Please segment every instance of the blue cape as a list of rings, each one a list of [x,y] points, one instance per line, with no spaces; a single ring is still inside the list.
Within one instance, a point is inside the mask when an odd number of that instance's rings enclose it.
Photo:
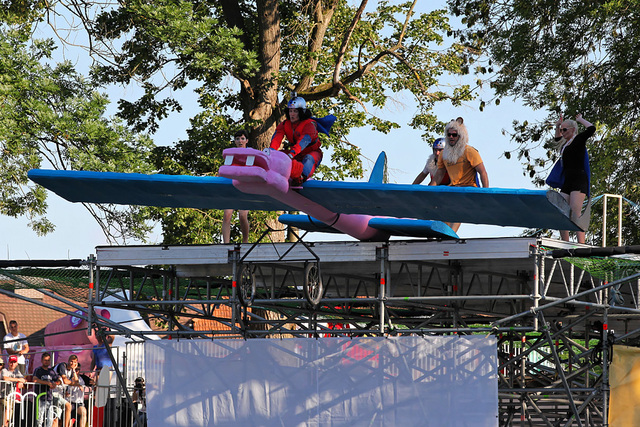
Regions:
[[[562,162],[562,158],[560,158],[554,165],[549,175],[544,182],[552,188],[561,188],[564,183],[564,170]],[[587,151],[585,148],[584,157],[584,169],[587,175],[588,179],[588,190],[587,197],[590,197],[590,182],[591,178],[589,156]]]
[[[325,133],[328,137],[330,134],[330,130],[332,126],[335,122],[337,118],[333,115],[328,115],[321,118],[311,117],[317,124],[317,130],[321,133]]]

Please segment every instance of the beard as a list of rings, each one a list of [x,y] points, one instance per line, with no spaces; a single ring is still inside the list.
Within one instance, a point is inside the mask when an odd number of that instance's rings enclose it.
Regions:
[[[467,143],[461,143],[459,140],[453,147],[447,142],[443,151],[441,155],[442,155],[444,160],[451,164],[457,163],[460,158],[464,153],[467,146]]]

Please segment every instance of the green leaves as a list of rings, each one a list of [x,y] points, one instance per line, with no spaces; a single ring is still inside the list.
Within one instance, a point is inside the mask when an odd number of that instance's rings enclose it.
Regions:
[[[463,17],[470,28],[464,37],[480,46],[499,68],[491,84],[498,95],[517,97],[533,108],[548,110],[548,118],[540,123],[515,123],[511,139],[517,146],[517,158],[523,163],[524,171],[538,185],[543,185],[543,179],[558,154],[553,148],[553,125],[561,113],[567,118],[574,118],[580,112],[590,122],[597,123],[598,133],[590,141],[588,147],[592,157],[592,194],[597,195],[605,193],[619,194],[638,202],[634,172],[639,167],[637,147],[640,134],[637,124],[640,114],[640,101],[636,85],[640,55],[636,46],[640,43],[640,17],[635,12],[640,6],[640,1],[575,2],[539,1],[449,0],[449,5],[454,13]],[[640,234],[638,213],[630,212],[623,226],[627,244],[637,243]],[[601,213],[593,209],[591,236],[594,242],[599,242]]]
[[[215,174],[221,163],[221,151],[230,145],[231,134],[242,127],[251,131],[251,146],[264,149],[281,119],[291,90],[306,98],[316,117],[331,113],[339,117],[331,137],[322,139],[325,159],[315,178],[340,179],[363,176],[360,147],[347,142],[350,129],[364,126],[382,133],[407,125],[421,129],[426,139],[441,131],[442,124],[433,113],[434,106],[443,102],[459,105],[476,97],[469,86],[441,82],[445,76],[466,74],[478,53],[474,46],[454,42],[449,35],[454,33],[444,9],[416,14],[417,2],[381,1],[361,12],[352,2],[315,0],[211,1],[158,0],[76,4],[66,0],[54,3],[32,3],[28,8],[36,13],[15,14],[15,19],[34,24],[41,13],[66,15],[83,22],[93,63],[89,82],[77,75],[72,64],[51,65],[51,41],[33,41],[34,51],[26,54],[27,29],[10,38],[22,56],[6,67],[16,71],[10,84],[12,90],[0,133],[21,181],[8,177],[4,181],[26,185],[25,171],[44,162],[58,168],[191,174]],[[162,222],[166,241],[199,242],[218,235],[219,212],[153,210],[152,217]],[[150,139],[162,120],[187,107],[191,117],[186,139],[156,148]],[[118,211],[106,206],[100,216],[109,230],[109,220],[117,223],[113,234],[138,236],[145,231],[145,210]],[[102,117],[109,100],[95,91],[110,85],[135,85],[137,96],[118,100],[117,120]],[[386,110],[408,103],[406,123],[389,121]],[[197,105],[185,105],[185,91],[197,94]],[[18,198],[18,189],[9,184],[16,206],[28,203]],[[2,58],[12,58],[8,48]]]
[[[46,219],[46,191],[42,188],[34,185],[27,179],[27,172],[33,168],[45,168],[130,172],[148,172],[152,169],[146,159],[152,144],[148,137],[135,135],[117,122],[105,119],[104,114],[108,101],[105,96],[95,91],[94,86],[77,73],[68,61],[49,66],[53,45],[48,41],[36,41],[29,47],[19,32],[5,29],[0,38],[0,129],[0,214],[16,217],[24,215],[28,217],[30,226],[40,235],[53,231],[54,225]],[[105,230],[119,229],[124,233],[107,231],[107,235],[114,237],[139,236],[149,230],[140,219],[140,210],[133,208],[118,211],[112,207],[105,207],[102,211],[94,208],[93,213]]]

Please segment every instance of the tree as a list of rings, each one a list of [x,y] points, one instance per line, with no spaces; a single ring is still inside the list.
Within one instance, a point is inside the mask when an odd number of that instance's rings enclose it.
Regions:
[[[496,94],[496,101],[505,96],[515,96],[531,107],[548,111],[548,118],[541,122],[515,121],[510,134],[517,147],[514,151],[524,166],[524,172],[538,185],[543,185],[543,180],[557,154],[552,148],[553,124],[560,113],[573,117],[580,112],[599,128],[590,145],[592,168],[592,194],[599,195],[605,193],[620,194],[637,203],[640,195],[634,171],[640,166],[639,126],[640,104],[636,81],[640,72],[640,54],[636,47],[640,41],[640,17],[637,12],[640,3],[636,0],[621,2],[615,1],[559,2],[551,0],[518,1],[472,0],[448,0],[454,15],[461,16],[467,28],[459,33],[468,45],[483,50],[486,60],[477,70],[492,74],[491,84]],[[627,245],[640,240],[640,217],[627,204],[623,232]],[[590,232],[591,241],[596,244],[601,242],[601,212],[594,208]],[[612,236],[617,225],[610,222]]]
[[[112,3],[98,11],[85,7],[68,7],[82,19],[91,39],[91,53],[99,60],[93,76],[103,84],[129,84],[135,81],[144,87],[144,94],[136,100],[120,102],[119,115],[138,131],[157,129],[158,122],[172,111],[182,109],[178,93],[185,88],[196,87],[200,111],[192,120],[187,139],[154,151],[154,160],[158,170],[167,173],[207,174],[216,172],[221,162],[221,152],[236,129],[247,126],[253,146],[260,149],[267,146],[278,122],[283,119],[284,108],[292,90],[306,98],[318,116],[331,112],[338,116],[334,135],[324,141],[325,161],[315,177],[339,179],[362,176],[359,147],[347,143],[343,138],[352,127],[367,126],[384,133],[400,125],[373,114],[369,110],[385,108],[393,92],[405,91],[413,95],[417,107],[409,125],[425,130],[426,134],[441,129],[441,124],[431,111],[437,102],[459,103],[473,97],[470,86],[461,85],[452,89],[437,82],[445,74],[466,74],[473,53],[456,43],[444,48],[445,34],[451,30],[444,10],[417,15],[413,12],[417,1],[396,4],[378,2],[374,10],[366,12],[367,0],[354,7],[344,0],[176,1],[157,1],[152,3],[135,0],[127,3]],[[218,217],[210,212],[166,210],[156,211],[166,232],[182,235],[177,241],[185,243],[211,239]],[[65,4],[87,6],[87,3],[70,1]],[[202,230],[196,236],[192,229]]]
[[[174,0],[111,2],[94,3],[77,0],[64,0],[52,3],[22,1],[13,13],[25,22],[35,25],[44,20],[59,35],[64,34],[57,18],[63,15],[65,24],[80,19],[76,31],[86,31],[86,49],[94,61],[90,82],[96,87],[137,84],[144,93],[135,100],[119,100],[119,116],[135,132],[156,132],[160,120],[183,108],[180,93],[196,90],[199,111],[192,119],[187,139],[166,147],[156,147],[150,159],[158,171],[165,173],[211,174],[221,164],[221,152],[236,129],[249,128],[252,142],[256,148],[265,148],[277,124],[281,119],[292,90],[306,98],[317,117],[331,112],[338,116],[334,135],[323,142],[325,160],[316,173],[317,178],[343,179],[363,175],[359,147],[347,142],[344,137],[353,127],[368,126],[377,131],[386,132],[401,125],[371,112],[382,111],[396,92],[411,93],[416,107],[408,125],[424,130],[425,136],[443,127],[431,110],[438,102],[450,102],[457,105],[474,97],[469,85],[439,84],[445,74],[466,74],[475,52],[444,38],[452,32],[444,9],[416,15],[416,0],[399,3],[381,1],[370,7],[367,0],[363,0],[356,6],[345,0],[216,0],[194,1]],[[218,213],[164,209],[152,209],[145,212],[162,221],[167,241],[186,243],[208,241],[217,233]],[[62,38],[69,45],[76,41]]]
[[[150,172],[151,165],[146,159],[152,146],[149,138],[132,134],[119,120],[111,121],[103,118],[108,99],[96,91],[91,83],[77,73],[70,62],[62,62],[53,66],[49,65],[54,47],[51,40],[29,40],[29,26],[6,25],[0,29],[0,149],[0,188],[2,195],[0,202],[0,214],[14,217],[27,215],[31,226],[40,235],[53,230],[54,226],[46,217],[46,193],[42,187],[28,184],[27,171],[42,166],[58,169],[140,172]],[[134,237],[143,238],[149,230],[141,209],[133,207],[123,209],[115,206],[86,206],[111,239]]]

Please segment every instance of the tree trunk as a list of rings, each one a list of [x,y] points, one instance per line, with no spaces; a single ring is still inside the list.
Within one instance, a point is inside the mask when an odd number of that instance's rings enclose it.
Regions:
[[[261,67],[260,71],[252,81],[253,104],[247,115],[252,129],[251,138],[254,146],[261,150],[269,146],[270,141],[280,116],[276,111],[278,93],[277,79],[280,67],[280,19],[277,0],[259,0],[257,4],[259,33],[259,43],[258,50]]]

